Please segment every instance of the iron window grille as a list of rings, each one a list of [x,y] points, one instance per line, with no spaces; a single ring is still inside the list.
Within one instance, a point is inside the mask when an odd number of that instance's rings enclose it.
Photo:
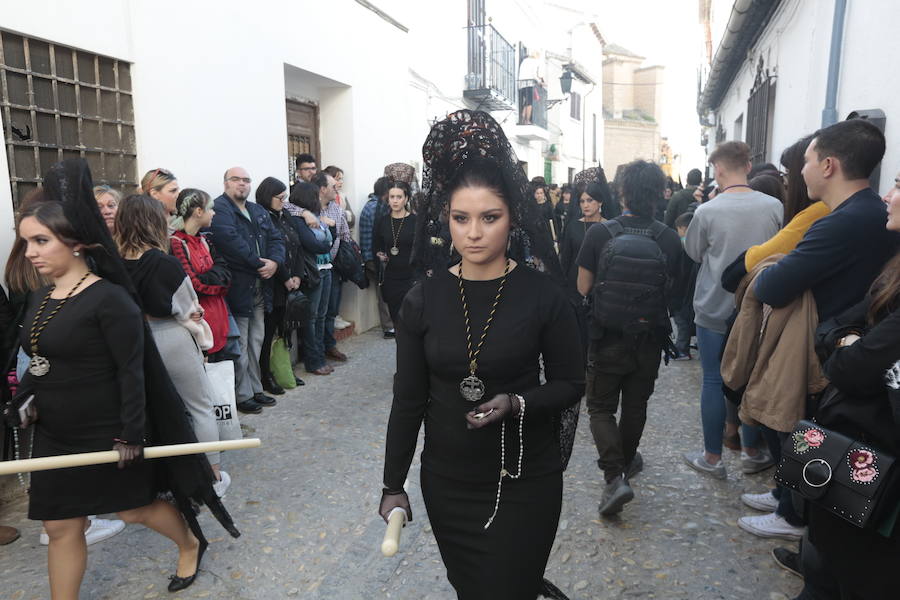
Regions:
[[[774,115],[774,108],[776,88],[776,78],[770,74],[764,67],[762,59],[760,59],[754,84],[749,96],[745,125],[745,139],[751,150],[751,162],[755,164],[766,163],[768,151],[771,146]]]
[[[81,157],[87,161],[95,183],[108,185],[123,191],[136,188],[136,146],[130,64],[116,59],[0,30],[0,107],[14,204],[16,208],[28,192],[42,183],[42,175],[54,163],[67,158]]]

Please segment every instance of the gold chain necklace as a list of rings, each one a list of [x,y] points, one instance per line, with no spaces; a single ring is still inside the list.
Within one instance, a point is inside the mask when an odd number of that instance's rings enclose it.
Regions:
[[[397,256],[399,253],[398,242],[399,244],[399,236],[406,218],[407,218],[408,214],[400,219],[400,224],[396,232],[394,230],[394,219],[391,215],[390,222],[392,233],[393,244],[389,251],[392,256]]]
[[[479,342],[474,351],[472,347],[472,340],[469,313],[465,294],[462,267],[460,262],[459,275],[459,287],[464,313],[465,320],[467,349],[469,361],[469,375],[460,382],[460,392],[464,399],[471,402],[479,402],[485,394],[485,384],[480,378],[476,376],[478,356],[482,348],[496,311],[510,270],[510,261],[507,257],[504,275],[499,286],[497,294],[486,322]]]
[[[35,315],[30,331],[30,344],[32,355],[29,365],[29,372],[33,375],[39,377],[47,374],[50,369],[50,363],[48,359],[38,354],[38,339],[49,323],[61,309],[91,273],[89,269],[84,275],[71,289],[65,297],[40,325],[38,324],[43,313],[56,286],[52,286],[44,298]]]

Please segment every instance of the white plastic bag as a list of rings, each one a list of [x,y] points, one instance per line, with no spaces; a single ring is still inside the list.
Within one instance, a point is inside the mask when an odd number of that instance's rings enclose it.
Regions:
[[[229,360],[205,364],[207,376],[208,377],[213,398],[213,405],[218,425],[220,441],[243,439],[236,404],[234,385],[234,363]]]

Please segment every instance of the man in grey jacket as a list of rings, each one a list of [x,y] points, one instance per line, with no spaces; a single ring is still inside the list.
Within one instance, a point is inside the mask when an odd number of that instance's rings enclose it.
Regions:
[[[694,261],[701,264],[694,297],[695,322],[703,376],[701,396],[701,417],[704,439],[704,451],[686,453],[683,458],[694,469],[724,480],[727,475],[722,460],[723,431],[726,419],[727,401],[723,395],[720,368],[720,356],[726,340],[727,321],[735,309],[733,295],[721,287],[721,274],[737,257],[751,246],[765,242],[781,228],[784,208],[779,200],[750,188],[746,179],[751,167],[749,145],[738,141],[729,141],[719,145],[709,157],[720,192],[714,199],[699,206],[686,233],[685,250]],[[742,431],[742,470],[746,473],[755,473],[773,465],[769,453],[758,451],[759,432],[753,427],[743,426]]]

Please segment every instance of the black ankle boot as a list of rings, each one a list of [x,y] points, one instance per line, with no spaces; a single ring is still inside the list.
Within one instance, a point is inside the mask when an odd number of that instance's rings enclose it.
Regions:
[[[264,390],[272,394],[277,395],[281,395],[285,393],[285,390],[281,386],[277,384],[271,376],[263,378],[262,383]]]

